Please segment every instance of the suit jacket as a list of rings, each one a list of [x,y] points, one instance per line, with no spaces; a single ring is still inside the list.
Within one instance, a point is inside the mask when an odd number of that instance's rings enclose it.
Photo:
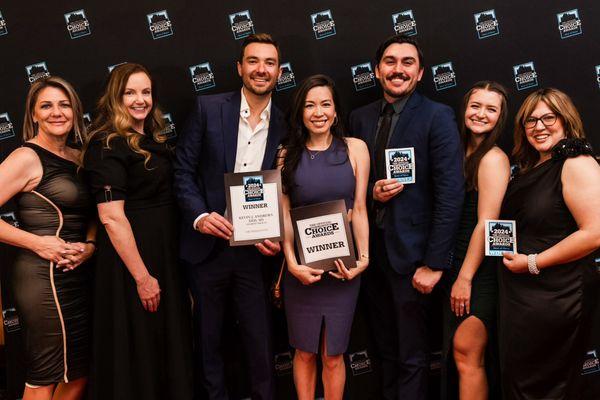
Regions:
[[[411,274],[418,267],[425,265],[435,269],[445,269],[450,267],[455,235],[461,214],[464,197],[463,153],[453,111],[447,106],[432,101],[414,91],[408,100],[390,137],[388,148],[415,147],[415,168],[416,184],[405,185],[402,191],[385,204],[384,227],[384,238],[389,261],[393,269],[400,274]],[[361,138],[367,143],[373,161],[377,125],[381,110],[381,99],[353,111],[350,117],[350,128],[352,134]],[[372,200],[372,190],[375,180],[375,169],[371,167],[368,198]],[[375,218],[371,214],[371,222]]]
[[[194,109],[178,141],[174,166],[174,189],[182,215],[182,230],[180,240],[180,255],[182,259],[192,264],[200,263],[209,255],[217,239],[211,235],[203,234],[193,229],[193,222],[200,214],[214,211],[222,215],[226,208],[224,173],[234,172],[241,101],[241,91],[197,97]],[[273,104],[271,109],[268,134],[262,169],[270,169],[274,167],[278,147],[282,139],[285,127],[282,114]]]

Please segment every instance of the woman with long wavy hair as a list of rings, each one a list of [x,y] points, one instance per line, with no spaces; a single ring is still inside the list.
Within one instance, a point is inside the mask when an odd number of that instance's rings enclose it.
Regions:
[[[94,399],[142,398],[146,400],[173,399],[191,399],[191,356],[190,311],[178,264],[177,234],[178,228],[176,210],[171,190],[171,152],[163,132],[162,114],[156,103],[156,87],[147,70],[139,64],[126,63],[112,70],[105,92],[98,102],[98,114],[93,124],[93,131],[85,149],[84,162],[102,226],[99,230],[97,262],[95,281],[94,336],[94,354],[91,381],[91,392]]]
[[[443,282],[448,297],[444,302],[444,364],[443,397],[450,399],[460,396],[461,400],[487,400],[489,392],[488,377],[494,378],[494,350],[495,341],[489,341],[495,336],[497,294],[496,259],[484,255],[485,219],[498,219],[502,202],[510,176],[510,166],[508,157],[496,144],[503,131],[507,118],[507,93],[503,86],[493,81],[482,81],[474,84],[463,98],[460,117],[462,122],[460,126],[465,158],[464,167],[465,171],[466,191],[462,214],[457,234],[452,268],[445,272]],[[449,371],[458,371],[458,387]]]
[[[90,265],[84,262],[94,254],[95,228],[91,198],[79,167],[80,152],[78,148],[86,133],[83,123],[81,103],[71,84],[58,77],[50,77],[36,81],[30,88],[26,103],[23,131],[24,145],[12,152],[0,165],[0,206],[14,196],[16,202],[19,228],[0,220],[0,241],[19,248],[12,271],[11,286],[22,329],[25,348],[26,380],[23,400],[76,400],[83,397],[87,380],[90,348]]]

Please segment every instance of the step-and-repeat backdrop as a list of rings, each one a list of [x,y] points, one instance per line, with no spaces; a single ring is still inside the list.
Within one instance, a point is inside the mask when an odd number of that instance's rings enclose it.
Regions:
[[[449,2],[430,0],[391,1],[291,0],[238,0],[224,1],[153,0],[105,1],[60,0],[44,2],[0,1],[0,161],[20,144],[24,100],[30,84],[41,77],[54,74],[63,77],[74,85],[83,100],[87,121],[93,118],[95,104],[111,67],[127,61],[143,63],[152,72],[159,86],[159,100],[167,120],[167,130],[174,143],[196,96],[238,89],[240,84],[235,65],[242,39],[253,32],[270,32],[281,44],[283,73],[277,85],[274,102],[284,110],[295,86],[304,78],[315,73],[326,73],[336,80],[346,112],[376,99],[382,94],[374,76],[373,56],[378,43],[393,33],[415,35],[425,51],[426,68],[419,90],[434,99],[457,109],[463,95],[474,82],[484,79],[498,80],[509,89],[511,116],[530,92],[540,87],[554,86],[570,94],[582,115],[589,140],[597,149],[600,145],[600,3],[585,1],[475,1]],[[372,355],[364,313],[359,308],[347,360],[349,399],[377,399],[377,361]],[[0,246],[4,326],[7,343],[7,379],[11,398],[17,398],[23,382],[18,317],[12,305],[8,278],[13,249]],[[291,372],[292,351],[287,344],[283,314],[275,312],[277,374],[282,399],[291,398],[293,391]],[[582,370],[589,382],[581,398],[596,399],[600,390],[600,326],[595,326]],[[236,347],[235,332],[232,328],[229,353],[231,386],[234,399],[248,397],[241,348]],[[432,314],[432,341],[434,349],[439,348],[439,307],[434,306]],[[439,375],[439,361],[434,353],[432,360],[432,399],[437,397],[435,377]],[[2,218],[16,225],[18,221],[9,202],[0,211]],[[510,126],[500,144],[510,152],[512,142]]]

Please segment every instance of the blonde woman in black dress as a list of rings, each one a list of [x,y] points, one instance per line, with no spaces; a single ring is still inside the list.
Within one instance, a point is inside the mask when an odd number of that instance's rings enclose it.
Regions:
[[[12,152],[0,166],[0,206],[13,197],[16,201],[20,229],[0,220],[0,241],[20,248],[12,272],[12,288],[22,328],[25,347],[26,381],[23,400],[75,400],[83,397],[88,373],[90,339],[89,324],[89,265],[83,264],[94,252],[95,225],[90,223],[92,210],[91,198],[80,176],[79,161],[80,151],[69,146],[85,138],[81,103],[72,86],[61,78],[52,77],[34,82],[27,97],[23,133],[24,145]]]
[[[558,89],[549,88],[536,90],[526,98],[516,116],[513,154],[520,170],[509,184],[502,208],[502,218],[516,220],[518,254],[505,254],[499,272],[499,320],[500,356],[503,395],[506,400],[534,399],[571,400],[581,398],[581,374],[586,340],[590,330],[591,311],[598,300],[598,288],[593,286],[596,274],[593,254],[600,246],[600,167],[591,154],[591,147],[586,143],[581,118],[570,98]]]
[[[84,164],[102,225],[98,231],[97,267],[95,277],[93,364],[90,380],[91,399],[191,400],[192,396],[191,378],[191,309],[181,277],[181,269],[178,262],[178,220],[172,190],[171,150],[163,133],[163,116],[157,105],[156,88],[147,70],[139,64],[127,63],[115,68],[111,73],[106,90],[99,101],[98,113],[84,157]]]

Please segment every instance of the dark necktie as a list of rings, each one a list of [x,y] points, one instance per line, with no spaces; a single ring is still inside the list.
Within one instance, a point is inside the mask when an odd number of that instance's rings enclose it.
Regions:
[[[381,116],[381,122],[377,133],[375,147],[375,153],[376,179],[378,180],[386,178],[385,162],[385,151],[388,142],[394,109],[393,104],[387,102]]]

